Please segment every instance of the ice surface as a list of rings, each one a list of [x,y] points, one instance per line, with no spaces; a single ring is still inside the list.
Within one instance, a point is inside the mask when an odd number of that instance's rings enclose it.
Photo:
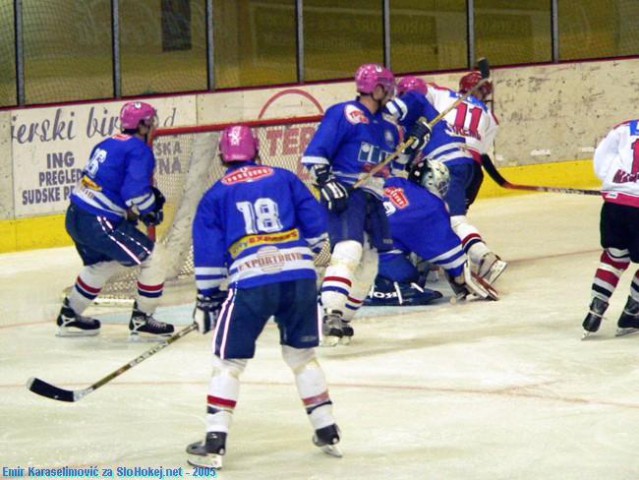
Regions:
[[[477,202],[469,214],[493,249],[511,264],[497,283],[503,299],[497,302],[440,303],[424,307],[364,309],[354,323],[356,335],[351,346],[318,349],[343,435],[343,459],[327,457],[311,444],[312,432],[288,370],[281,358],[275,327],[269,326],[259,341],[258,352],[242,377],[242,385],[221,479],[639,479],[639,335],[614,338],[615,325],[627,297],[632,268],[622,280],[600,331],[582,343],[581,324],[589,305],[590,286],[599,256],[598,222],[601,199],[574,195],[535,194]],[[186,445],[204,437],[205,400],[210,372],[210,337],[192,333],[75,404],[65,404],[36,396],[23,385],[33,375],[65,388],[85,388],[151,347],[127,342],[128,309],[92,309],[106,323],[99,337],[84,339],[56,338],[54,320],[60,305],[60,291],[73,282],[81,265],[72,247],[0,256],[0,293],[3,316],[0,328],[0,467],[108,466],[184,468],[185,478],[194,476],[186,463]],[[162,306],[157,317],[186,326],[193,307],[188,303]]]

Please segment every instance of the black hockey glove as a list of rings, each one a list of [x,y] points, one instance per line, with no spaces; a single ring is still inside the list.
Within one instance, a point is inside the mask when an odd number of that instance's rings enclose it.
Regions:
[[[161,224],[163,220],[163,207],[166,201],[166,199],[159,189],[153,186],[151,188],[153,192],[155,199],[155,205],[154,210],[145,214],[140,216],[140,220],[147,226],[153,226]]]
[[[227,296],[227,291],[218,291],[210,296],[206,296],[199,294],[197,296],[195,308],[193,314],[193,320],[197,325],[198,330],[201,334],[205,334],[216,326],[218,316],[220,312],[223,303]]]
[[[424,146],[428,143],[432,131],[428,124],[427,118],[420,117],[408,132],[407,141],[411,141],[410,145],[404,149],[403,153],[411,156],[422,150]]]
[[[330,171],[328,166],[316,166],[312,171],[316,185],[320,190],[321,197],[326,203],[329,211],[336,213],[342,213],[348,206],[348,201],[349,193],[347,188],[336,180]]]

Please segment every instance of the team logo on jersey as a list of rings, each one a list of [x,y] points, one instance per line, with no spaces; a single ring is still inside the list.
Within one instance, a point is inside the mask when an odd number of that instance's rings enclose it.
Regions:
[[[266,166],[253,166],[249,167],[242,167],[228,174],[220,180],[224,185],[231,185],[241,183],[245,183],[258,181],[266,177],[268,177],[274,174],[274,170],[270,167]]]
[[[361,123],[366,124],[370,123],[364,112],[355,106],[353,105],[347,105],[345,109],[345,115],[347,120],[352,124],[357,124]]]
[[[396,148],[395,147],[395,138],[392,131],[388,129],[384,131],[384,136],[386,144],[392,149]]]
[[[383,189],[386,196],[396,208],[403,209],[409,206],[410,202],[404,192],[404,189],[399,187],[388,187]]]

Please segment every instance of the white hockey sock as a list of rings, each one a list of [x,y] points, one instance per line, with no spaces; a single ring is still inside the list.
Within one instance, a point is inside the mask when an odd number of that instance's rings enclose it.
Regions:
[[[240,385],[239,378],[246,364],[246,360],[222,360],[214,356],[214,372],[210,382],[207,398],[207,411],[206,422],[207,432],[228,432],[231,424],[233,413],[239,397],[239,389]]]
[[[140,271],[137,283],[137,293],[136,300],[138,309],[145,313],[150,315],[156,310],[163,292],[163,287],[166,271],[165,264],[166,257],[164,248],[159,244],[155,244],[152,254],[140,265]]]
[[[331,258],[331,262],[326,271],[321,288],[321,301],[325,311],[336,310],[341,312],[345,312],[345,307],[353,285],[353,281],[357,267],[362,255],[362,245],[354,241],[343,241],[335,245]]]
[[[282,346],[282,356],[295,375],[296,386],[312,426],[316,430],[336,423],[332,411],[332,402],[330,398],[324,374],[317,360],[313,349],[298,349],[287,346]]]
[[[116,262],[111,261],[107,262],[102,262],[84,267],[77,278],[75,284],[68,297],[69,301],[69,305],[74,312],[81,315],[93,302],[98,295],[109,278],[118,271],[122,267]]]

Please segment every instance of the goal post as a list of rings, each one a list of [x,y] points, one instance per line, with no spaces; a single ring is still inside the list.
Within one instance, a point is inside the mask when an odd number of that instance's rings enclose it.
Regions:
[[[295,173],[308,185],[310,180],[300,161],[303,153],[317,129],[321,116],[299,117],[158,129],[154,138],[153,149],[157,160],[154,181],[167,199],[164,209],[165,218],[163,223],[156,228],[155,239],[166,247],[167,257],[167,273],[165,287],[167,293],[174,287],[188,288],[192,299],[195,291],[191,228],[197,206],[204,193],[225,173],[217,154],[219,137],[222,130],[228,126],[238,123],[250,126],[258,138],[260,157],[263,164],[285,168]],[[135,296],[137,268],[123,268],[121,272],[106,284],[96,303],[117,303],[130,301]]]

